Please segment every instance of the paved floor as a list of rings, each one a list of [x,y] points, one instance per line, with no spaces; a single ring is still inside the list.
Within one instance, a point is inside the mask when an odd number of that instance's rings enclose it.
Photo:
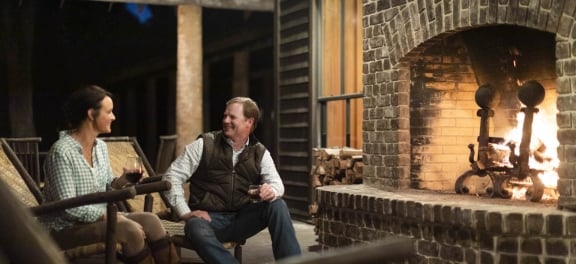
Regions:
[[[243,247],[243,264],[256,264],[275,263],[271,247],[271,241],[269,236],[269,232],[265,229],[256,235],[246,241],[246,243]],[[294,220],[294,226],[301,248],[303,257],[308,256],[314,256],[320,254],[318,248],[317,237],[314,231],[314,226],[307,223]],[[193,250],[182,249],[182,263],[189,264],[204,263]],[[92,256],[94,257],[80,259],[71,262],[74,264],[99,264],[103,263],[103,256]]]
[[[263,230],[262,232],[247,240],[245,245],[243,247],[243,264],[253,264],[274,263],[274,260],[271,247],[271,241],[267,230]],[[295,220],[294,223],[294,227],[302,250],[303,256],[306,256],[319,254],[317,250],[318,246],[316,233],[315,234],[313,225]],[[193,250],[182,249],[182,263],[203,263],[202,261]]]

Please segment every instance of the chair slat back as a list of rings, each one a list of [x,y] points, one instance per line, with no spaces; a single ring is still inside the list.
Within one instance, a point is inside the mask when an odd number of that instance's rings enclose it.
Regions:
[[[28,172],[38,186],[40,186],[43,180],[42,173],[40,165],[39,145],[43,138],[37,137],[24,137],[22,138],[5,138],[6,141],[10,146],[13,151],[19,159],[24,167]]]
[[[177,135],[163,135],[159,137],[160,141],[157,154],[155,168],[156,173],[163,174],[169,167],[176,156],[176,151]]]
[[[136,138],[134,137],[103,137],[99,138],[106,142],[109,154],[109,157],[113,172],[117,177],[123,174],[123,167],[126,162],[128,156],[138,156],[142,159],[146,172],[144,177],[151,177],[156,176],[155,172],[146,156],[142,150]],[[140,195],[128,201],[130,211],[143,211],[144,207],[145,197]],[[167,208],[163,202],[162,199],[158,193],[153,193],[152,195],[154,199],[152,208],[152,212],[157,213],[165,212]]]
[[[4,139],[0,139],[0,169],[2,172],[0,176],[5,183],[7,183],[13,193],[25,206],[30,207],[37,206],[43,202],[42,194],[18,158]]]

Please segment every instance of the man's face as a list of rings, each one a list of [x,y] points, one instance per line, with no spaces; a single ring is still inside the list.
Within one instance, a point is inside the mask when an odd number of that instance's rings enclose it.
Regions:
[[[100,134],[105,134],[111,132],[111,123],[115,120],[115,116],[113,112],[113,102],[110,97],[106,97],[101,101],[102,107],[97,111],[99,113],[93,112],[93,126],[96,131]]]
[[[254,119],[252,118],[247,119],[243,113],[243,105],[239,103],[232,103],[227,106],[223,116],[222,125],[224,134],[233,140],[245,140],[249,135],[251,131],[253,124]]]

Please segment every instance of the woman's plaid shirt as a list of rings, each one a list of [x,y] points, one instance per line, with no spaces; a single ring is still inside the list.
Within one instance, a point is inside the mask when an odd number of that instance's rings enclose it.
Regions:
[[[108,189],[115,177],[112,172],[108,155],[107,147],[104,141],[97,139],[92,150],[93,162],[92,168],[84,158],[82,154],[82,147],[75,139],[66,132],[61,132],[59,140],[52,145],[44,164],[45,178],[44,195],[47,202],[69,198],[91,193],[105,191]],[[106,208],[106,204],[94,204],[68,209],[59,213],[40,218],[40,220],[48,230],[57,231],[71,226],[78,223],[89,223],[94,222],[104,215]]]

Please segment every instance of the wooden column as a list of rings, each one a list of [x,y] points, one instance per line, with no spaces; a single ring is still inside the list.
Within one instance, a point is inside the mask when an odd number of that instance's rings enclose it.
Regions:
[[[234,65],[233,74],[234,72],[233,81],[233,88],[232,92],[234,97],[239,96],[249,96],[249,77],[250,71],[249,67],[250,59],[250,55],[248,51],[244,50],[240,51],[234,53]]]
[[[177,41],[178,45],[177,56],[177,81],[176,104],[176,132],[178,136],[177,147],[177,153],[181,153],[185,145],[193,141],[199,134],[203,132],[202,103],[202,57],[203,53],[202,42],[202,7],[198,5],[180,5],[178,8],[178,25]]]

